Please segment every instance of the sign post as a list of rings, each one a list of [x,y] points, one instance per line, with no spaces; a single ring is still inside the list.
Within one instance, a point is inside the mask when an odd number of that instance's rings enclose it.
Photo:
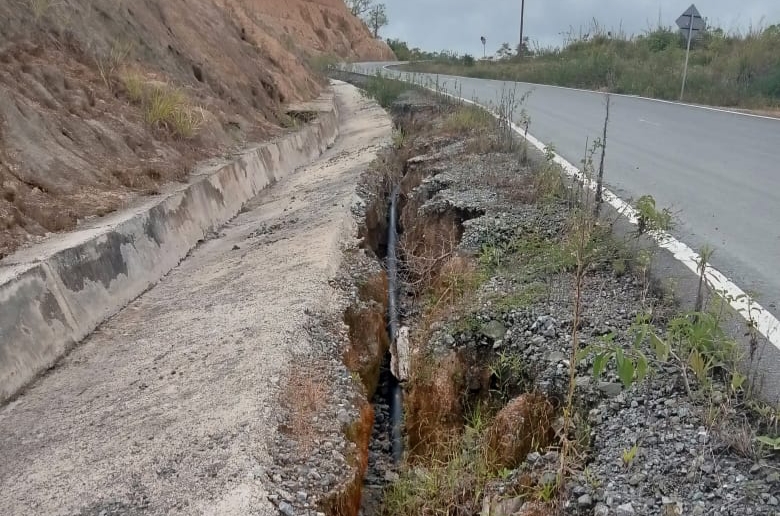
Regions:
[[[681,88],[680,101],[683,100],[685,88],[691,43],[694,34],[705,29],[705,23],[696,7],[693,3],[676,21],[676,23],[682,32],[687,32],[687,45],[684,69]]]

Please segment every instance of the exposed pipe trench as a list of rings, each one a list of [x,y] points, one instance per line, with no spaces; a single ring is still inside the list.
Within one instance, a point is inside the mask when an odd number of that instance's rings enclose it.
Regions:
[[[398,218],[397,207],[400,190],[400,185],[396,185],[391,193],[390,204],[387,242],[387,257],[386,261],[388,280],[388,328],[391,353],[395,350],[397,360],[397,345],[399,333],[400,318],[398,308],[398,260],[397,256],[398,236]],[[390,415],[392,422],[392,450],[394,463],[398,463],[402,460],[403,448],[403,437],[402,433],[403,415],[403,396],[401,384],[396,371],[392,371],[391,376],[393,380],[391,387],[392,397],[390,401]]]

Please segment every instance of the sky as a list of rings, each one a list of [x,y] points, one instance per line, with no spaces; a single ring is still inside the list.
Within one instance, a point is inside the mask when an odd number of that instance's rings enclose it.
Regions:
[[[520,0],[378,0],[386,4],[390,24],[379,33],[386,38],[398,38],[408,42],[410,47],[418,47],[430,51],[452,50],[461,53],[482,54],[481,36],[487,37],[487,54],[493,53],[506,41],[514,48],[519,40]],[[530,37],[532,49],[535,43],[544,47],[562,45],[567,32],[587,32],[594,19],[606,30],[622,30],[628,34],[638,34],[658,25],[659,18],[663,25],[674,25],[675,20],[690,6],[690,0],[526,0],[524,34]],[[745,31],[751,26],[780,24],[780,0],[699,0],[695,5],[710,25],[717,25],[728,31]]]

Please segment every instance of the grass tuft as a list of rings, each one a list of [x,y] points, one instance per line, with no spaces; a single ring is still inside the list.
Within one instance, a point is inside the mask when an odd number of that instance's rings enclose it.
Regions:
[[[496,124],[495,118],[483,108],[471,105],[466,105],[459,108],[454,112],[448,116],[444,123],[443,128],[445,131],[457,134],[461,134],[495,128]]]
[[[186,139],[193,137],[203,122],[204,118],[202,110],[192,106],[182,91],[163,84],[148,85],[147,90],[143,96],[144,120],[152,127],[169,131],[173,136]]]

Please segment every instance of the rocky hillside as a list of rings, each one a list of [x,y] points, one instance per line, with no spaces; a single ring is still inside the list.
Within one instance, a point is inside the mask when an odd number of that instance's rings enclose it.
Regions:
[[[373,39],[363,23],[351,15],[341,0],[28,0],[0,2],[0,257],[47,233],[71,229],[87,218],[108,214],[144,194],[153,194],[165,182],[185,179],[194,162],[205,157],[221,155],[245,143],[271,137],[291,121],[284,115],[283,104],[316,96],[324,84],[311,65],[327,56],[355,59],[392,59],[390,48]]]

